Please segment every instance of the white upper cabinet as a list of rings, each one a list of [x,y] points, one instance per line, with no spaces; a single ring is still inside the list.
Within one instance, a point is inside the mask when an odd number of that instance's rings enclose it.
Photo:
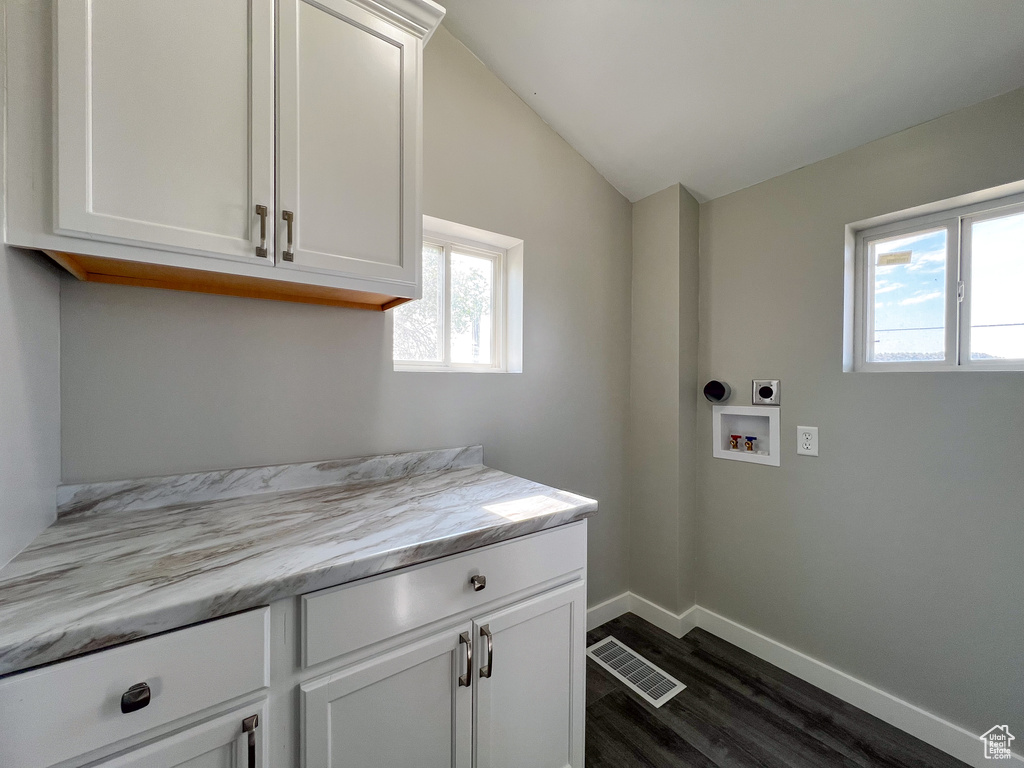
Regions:
[[[274,205],[274,159],[273,0],[175,0],[57,0],[57,192],[55,224],[57,233],[234,258],[256,258],[260,227],[255,205]]]
[[[279,246],[282,262],[303,269],[333,271],[410,283],[415,281],[419,235],[416,199],[418,152],[417,124],[419,69],[416,37],[347,0],[281,0],[279,7],[279,200],[281,215]],[[291,216],[292,239],[289,247],[286,216]]]
[[[423,46],[443,17],[444,8],[429,0],[36,0],[7,5],[5,35],[7,87],[6,244],[44,251],[79,279],[383,310],[420,296],[422,76]]]

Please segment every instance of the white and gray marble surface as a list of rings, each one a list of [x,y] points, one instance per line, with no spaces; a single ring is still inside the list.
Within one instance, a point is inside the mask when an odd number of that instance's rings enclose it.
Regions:
[[[119,510],[146,510],[180,504],[219,500],[270,492],[278,492],[362,482],[369,482],[482,464],[482,445],[462,448],[434,450],[332,461],[211,471],[172,476],[60,486],[57,490],[57,516]]]
[[[579,520],[596,512],[596,501],[482,466],[482,448],[476,447],[354,460],[193,474],[181,477],[75,487],[61,494],[65,504],[60,518],[0,572],[0,675],[92,651],[290,597]]]

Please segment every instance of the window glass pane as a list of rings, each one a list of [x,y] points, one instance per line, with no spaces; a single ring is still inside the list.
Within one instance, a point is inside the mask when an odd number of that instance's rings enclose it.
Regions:
[[[431,244],[423,244],[423,296],[420,300],[408,302],[393,309],[394,335],[393,360],[407,362],[443,362],[443,274],[444,252],[442,248]]]
[[[451,359],[453,363],[492,364],[492,337],[494,260],[453,251],[451,257]]]
[[[971,359],[1024,359],[1024,227],[1024,212],[976,222],[971,225],[971,274],[968,284],[971,294],[971,330],[970,341]]]
[[[869,286],[871,293],[869,301],[873,306],[873,324],[868,322],[866,351],[868,361],[875,362],[919,361],[940,361],[945,359],[945,297],[947,258],[947,230],[943,228],[871,242],[869,250]]]

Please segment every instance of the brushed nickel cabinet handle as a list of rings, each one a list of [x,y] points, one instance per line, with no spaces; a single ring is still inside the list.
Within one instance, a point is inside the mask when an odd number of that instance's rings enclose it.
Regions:
[[[471,640],[469,632],[461,632],[459,639],[460,644],[465,646],[465,651],[466,673],[459,676],[458,681],[459,686],[468,687],[471,685],[472,673],[473,644]]]
[[[256,729],[259,725],[259,720],[258,715],[253,715],[244,719],[242,723],[242,731],[248,735],[247,746],[248,759],[247,764],[248,768],[256,768]]]
[[[488,623],[480,627],[480,636],[486,638],[487,644],[487,665],[481,665],[479,673],[481,678],[491,678],[493,669],[493,637]]]
[[[486,586],[487,581],[485,576],[481,575],[475,575],[470,578],[470,583],[472,586],[474,591],[478,592],[484,590]]]
[[[291,211],[284,210],[281,215],[287,226],[286,241],[287,243],[286,248],[282,255],[284,261],[294,262],[293,237],[294,213]]]
[[[268,254],[267,247],[267,224],[268,208],[264,205],[256,205],[256,212],[260,219],[260,244],[256,249],[256,256],[262,258],[267,258]]]

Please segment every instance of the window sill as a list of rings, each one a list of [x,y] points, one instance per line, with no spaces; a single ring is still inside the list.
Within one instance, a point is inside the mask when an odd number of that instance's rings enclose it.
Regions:
[[[417,372],[440,373],[456,373],[497,374],[510,373],[508,369],[489,366],[454,366],[432,365],[412,365],[395,363],[393,369],[396,372]]]
[[[990,372],[1019,372],[1024,371],[1024,362],[982,363],[975,362],[969,365],[955,365],[939,363],[895,363],[889,364],[865,363],[844,371],[850,373],[909,373]]]

